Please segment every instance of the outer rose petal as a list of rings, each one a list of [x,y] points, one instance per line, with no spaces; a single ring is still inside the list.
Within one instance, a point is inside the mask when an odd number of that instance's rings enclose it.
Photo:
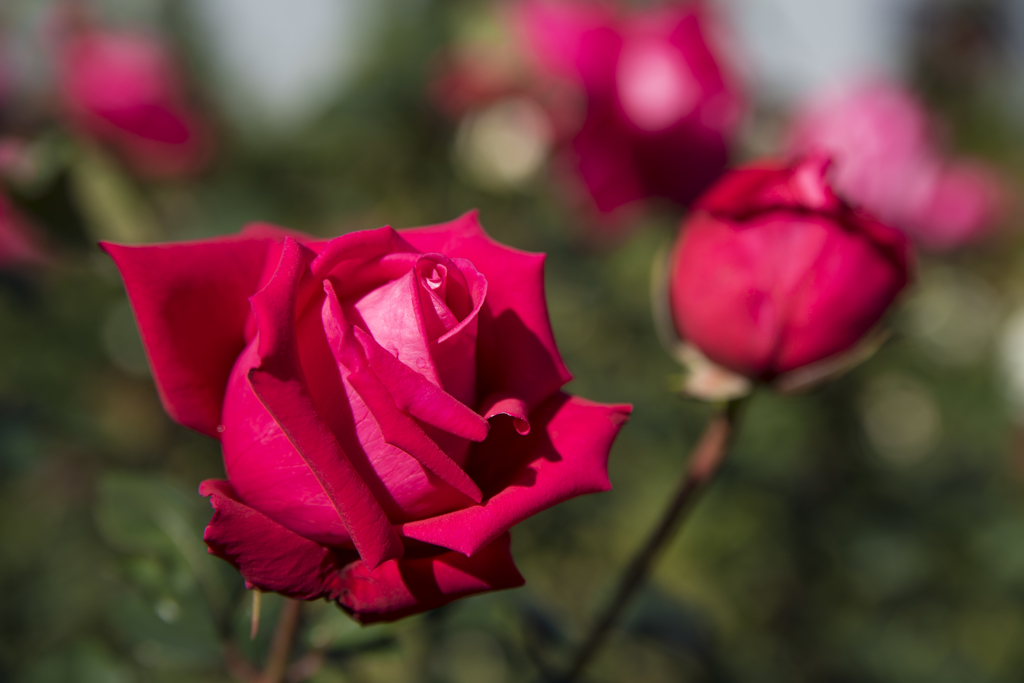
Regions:
[[[389,561],[372,572],[361,562],[350,564],[341,573],[342,592],[337,601],[357,620],[364,624],[382,621],[390,621],[441,606],[462,597],[482,592],[523,586],[524,581],[515,566],[510,551],[510,536],[506,533],[469,558],[453,551],[430,557]]]
[[[210,239],[185,243],[132,246],[101,243],[121,272],[163,404],[169,415],[179,423],[216,438],[225,386],[235,360],[246,344],[246,322],[250,314],[248,298],[259,289],[266,261],[284,235],[269,226],[259,226],[259,237],[250,237],[248,231],[236,237]]]
[[[490,238],[480,225],[476,210],[447,223],[401,231],[400,235],[410,244],[425,253],[434,252],[469,260],[487,280],[488,292],[479,323],[477,357],[480,412],[485,414],[498,398],[516,397],[524,401],[530,411],[572,378],[558,351],[550,324],[544,292],[543,255],[526,253],[501,245]]]
[[[355,560],[357,556],[354,551],[335,551],[302,537],[241,502],[229,482],[220,480],[207,480],[200,485],[200,494],[210,497],[215,512],[203,535],[210,552],[234,565],[244,577],[248,587],[275,592],[297,599],[310,600],[324,597],[335,599],[340,592],[338,572],[344,564]]]
[[[558,392],[530,416],[535,428],[526,436],[517,436],[509,422],[494,425],[488,439],[471,455],[470,472],[489,498],[481,505],[402,525],[401,532],[406,537],[445,547],[472,556],[515,524],[558,503],[583,494],[609,490],[611,486],[607,476],[607,459],[612,442],[629,415],[630,406],[599,404]]]
[[[509,551],[510,538],[507,533],[469,559],[453,551],[414,559],[392,560],[371,571],[352,551],[334,550],[299,536],[239,500],[229,482],[209,479],[200,486],[200,495],[209,496],[215,512],[203,535],[210,551],[235,566],[244,577],[248,587],[277,592],[296,599],[311,600],[322,598],[336,600],[362,623],[390,620],[435,608],[474,593],[516,587],[524,583],[514,564]]]

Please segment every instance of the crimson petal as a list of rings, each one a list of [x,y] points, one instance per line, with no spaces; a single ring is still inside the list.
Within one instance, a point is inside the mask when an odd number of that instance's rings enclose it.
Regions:
[[[401,532],[405,537],[452,549],[469,556],[475,554],[515,524],[558,503],[583,494],[605,491],[611,488],[607,475],[607,458],[613,440],[628,417],[631,407],[621,405],[605,405],[558,393],[542,405],[531,417],[534,428],[528,436],[517,437],[508,425],[495,425],[489,438],[472,454],[470,471],[490,498],[480,505],[421,520],[406,523],[401,526]]]
[[[490,426],[487,421],[467,406],[400,361],[382,347],[368,334],[356,326],[354,331],[372,371],[382,380],[398,407],[423,422],[463,438],[479,442],[486,438]]]
[[[494,404],[494,395],[518,397],[530,411],[572,378],[557,349],[548,314],[544,290],[544,255],[524,252],[500,244],[489,237],[480,225],[476,211],[472,211],[451,222],[401,231],[400,236],[414,247],[426,253],[441,253],[452,259],[462,258],[471,262],[488,282],[487,298],[479,319],[477,363],[481,375],[477,380],[482,404]]]
[[[346,379],[364,400],[378,424],[385,442],[407,453],[447,484],[478,504],[482,498],[481,491],[468,475],[406,414],[399,409],[387,388],[373,372],[364,357],[361,345],[356,341],[352,326],[348,325],[330,282],[324,280],[326,296],[323,311],[324,329],[339,366],[343,369]]]
[[[203,535],[210,552],[234,565],[246,580],[247,587],[279,593],[295,599],[311,600],[323,597],[334,600],[341,592],[338,572],[343,565],[356,559],[353,551],[336,551],[302,537],[241,502],[229,482],[221,480],[207,480],[200,485],[199,493],[210,498],[215,512]]]
[[[250,314],[248,298],[259,289],[267,261],[285,233],[271,226],[260,226],[258,236],[247,231],[238,237],[219,238],[182,243],[130,246],[102,242],[100,246],[114,261],[121,273],[136,319],[163,405],[170,416],[179,423],[216,438],[224,392],[232,366],[246,343],[246,322]]]
[[[259,332],[259,364],[249,371],[249,381],[256,395],[278,423],[309,467],[338,512],[362,559],[372,568],[387,560],[401,556],[403,548],[386,515],[366,484],[359,476],[333,434],[319,415],[306,384],[299,359],[295,335],[296,305],[314,253],[291,238],[286,238],[278,269],[267,285],[250,299]]]
[[[482,592],[523,586],[524,581],[515,566],[510,551],[510,536],[506,533],[469,558],[455,552],[447,552],[431,557],[395,560],[384,564],[370,572],[362,562],[351,563],[342,571],[341,580],[342,591],[338,601],[357,620],[364,624],[392,620],[441,606],[462,597]]]

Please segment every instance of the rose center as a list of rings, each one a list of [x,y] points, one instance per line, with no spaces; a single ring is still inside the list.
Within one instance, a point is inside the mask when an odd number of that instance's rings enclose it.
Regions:
[[[445,298],[445,294],[447,273],[447,269],[444,265],[438,264],[432,268],[429,275],[424,277],[424,281],[426,285],[430,290],[435,292],[441,299]]]

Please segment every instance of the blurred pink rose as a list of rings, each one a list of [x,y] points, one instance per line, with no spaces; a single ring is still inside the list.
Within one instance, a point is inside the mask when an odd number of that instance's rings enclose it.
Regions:
[[[47,260],[41,241],[35,231],[15,209],[4,195],[0,193],[0,269],[8,269],[41,264]]]
[[[834,176],[836,189],[850,201],[861,205],[884,221],[907,232],[914,241],[927,248],[939,250],[956,248],[985,236],[997,222],[1004,204],[1004,191],[997,175],[982,163],[944,158],[934,139],[934,131],[927,112],[911,93],[894,84],[877,82],[848,89],[811,103],[796,116],[790,132],[787,149],[795,155],[818,151],[831,155],[835,161]]]
[[[362,622],[388,620],[437,607],[465,595],[522,584],[509,550],[508,528],[546,508],[581,494],[609,489],[607,459],[611,443],[628,416],[629,406],[595,404],[560,391],[570,377],[555,345],[544,296],[543,256],[515,250],[490,240],[472,213],[448,223],[404,231],[381,228],[324,240],[263,225],[229,238],[140,247],[104,245],[122,273],[163,402],[174,419],[222,441],[227,481],[204,481],[200,493],[211,497],[215,513],[204,535],[210,551],[237,566],[250,586],[303,599],[327,598],[337,601]]]
[[[684,223],[671,261],[670,304],[677,332],[715,363],[753,379],[766,380],[850,350],[876,323],[908,281],[910,252],[907,237],[861,211],[852,209],[835,195],[825,176],[828,161],[813,157],[790,166],[763,161],[729,173],[696,203],[696,212]]]
[[[720,175],[727,164],[730,138],[740,120],[741,102],[733,83],[708,41],[708,19],[701,5],[678,5],[628,13],[609,4],[561,0],[526,0],[514,5],[514,22],[538,71],[572,83],[586,95],[586,117],[571,143],[574,165],[599,210],[607,213],[634,201],[658,196],[686,205]]]
[[[115,147],[137,171],[152,178],[186,175],[200,170],[210,156],[210,135],[205,123],[186,101],[177,66],[166,46],[156,37],[142,32],[96,28],[84,22],[69,23],[58,40],[58,85],[65,113],[71,124],[81,132]]]

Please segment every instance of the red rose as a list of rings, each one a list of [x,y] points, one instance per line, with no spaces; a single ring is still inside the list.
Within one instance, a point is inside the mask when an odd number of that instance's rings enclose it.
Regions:
[[[743,106],[737,87],[708,39],[709,14],[701,5],[678,5],[625,12],[609,3],[572,0],[523,0],[515,5],[516,23],[526,48],[541,72],[573,81],[586,95],[586,118],[572,141],[576,169],[600,212],[609,212],[636,201],[659,196],[686,206],[725,170],[731,140],[739,122]]]
[[[904,230],[916,243],[933,250],[951,250],[989,236],[1006,209],[1006,187],[994,169],[978,161],[949,157],[936,141],[930,113],[911,92],[895,84],[879,81],[848,87],[812,101],[796,115],[789,134],[788,148],[793,154],[826,153],[835,160],[835,187],[842,195],[897,228]]]
[[[510,554],[508,529],[529,516],[576,495],[609,489],[605,463],[611,444],[630,408],[595,404],[560,392],[570,377],[555,346],[543,295],[543,256],[516,251],[490,240],[472,213],[446,224],[397,232],[387,227],[322,241],[269,226],[250,226],[238,237],[143,247],[104,245],[122,272],[166,410],[179,422],[221,440],[228,480],[203,482],[201,493],[210,497],[216,512],[204,534],[210,551],[236,565],[250,586],[302,599],[335,599],[362,622],[388,620],[433,608],[469,594],[522,584]]]
[[[83,133],[109,144],[119,151],[136,170],[148,176],[161,177],[177,176],[198,171],[209,158],[210,140],[206,124],[186,102],[177,67],[170,53],[157,37],[138,32],[104,30],[86,25],[73,28],[61,39],[58,57],[59,88],[65,114],[73,126]]]
[[[671,261],[670,304],[678,333],[716,363],[751,378],[766,380],[850,350],[876,323],[908,281],[909,246],[904,234],[839,201],[825,177],[827,160],[812,158],[792,166],[761,163],[728,174],[697,202],[697,211],[684,225]]]

